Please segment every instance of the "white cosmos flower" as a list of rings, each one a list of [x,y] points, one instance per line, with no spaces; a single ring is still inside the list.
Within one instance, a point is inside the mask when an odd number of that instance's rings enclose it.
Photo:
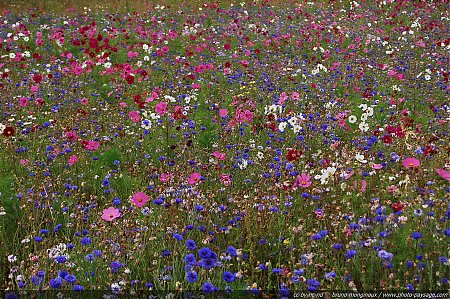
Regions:
[[[364,113],[361,115],[361,121],[364,122],[367,120],[368,116],[368,114]]]
[[[362,109],[363,111],[367,110],[368,106],[365,104],[360,104],[358,107]]]
[[[262,160],[264,158],[264,154],[262,152],[258,151],[257,156],[258,159]]]
[[[359,125],[359,129],[363,132],[367,132],[369,129],[369,125],[367,123],[363,122],[362,121]]]
[[[366,111],[364,112],[369,116],[373,116],[374,112],[374,111],[373,107],[368,107]]]
[[[302,131],[302,127],[298,125],[294,125],[293,128],[293,132],[296,133],[300,132],[301,129]]]
[[[280,126],[278,127],[280,132],[284,132],[285,128],[286,128],[287,124],[286,122],[282,122],[278,125]]]
[[[295,117],[291,117],[288,121],[291,126],[294,126],[297,122],[297,118]]]
[[[349,116],[348,121],[353,124],[354,123],[356,123],[357,119],[358,118],[354,115],[350,115],[352,116]]]
[[[246,169],[248,164],[247,160],[243,159],[245,160],[242,160],[242,162],[238,164],[239,168],[242,170]]]
[[[6,127],[6,126],[1,123],[0,124],[0,134],[3,134],[3,132]]]
[[[364,164],[367,163],[367,160],[366,160],[364,155],[362,154],[357,154],[355,157],[355,159],[359,162]]]

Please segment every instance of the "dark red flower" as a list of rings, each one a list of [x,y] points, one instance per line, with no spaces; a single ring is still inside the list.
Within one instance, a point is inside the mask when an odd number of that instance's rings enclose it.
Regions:
[[[387,144],[391,144],[392,142],[392,137],[388,135],[384,135],[382,138],[382,141]]]
[[[129,84],[133,84],[134,82],[134,76],[130,75],[127,75],[126,78],[127,83]]]
[[[14,127],[10,126],[8,126],[4,129],[3,134],[4,136],[9,137],[14,136],[15,132],[15,131]]]
[[[394,212],[402,211],[404,208],[405,206],[406,205],[400,202],[396,202],[398,203],[393,203],[391,204],[391,208],[392,208]]]
[[[287,154],[286,157],[287,160],[291,162],[293,161],[297,161],[301,155],[302,153],[301,151],[293,149],[290,149]]]

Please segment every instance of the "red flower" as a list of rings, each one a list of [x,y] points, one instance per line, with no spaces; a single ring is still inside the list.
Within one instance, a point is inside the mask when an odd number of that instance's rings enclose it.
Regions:
[[[14,136],[15,132],[15,129],[11,126],[7,126],[3,131],[3,135],[7,137],[9,137]]]
[[[382,141],[387,144],[391,144],[392,142],[392,137],[388,135],[384,135],[382,138]]]
[[[127,83],[129,84],[133,84],[134,82],[134,76],[130,75],[127,75],[126,78]]]
[[[391,204],[391,208],[392,208],[394,212],[402,211],[404,208],[405,206],[406,205],[401,202],[396,202],[398,203],[393,203]]]
[[[294,161],[298,160],[302,153],[301,151],[293,149],[290,149],[286,156],[286,159],[291,162]]]

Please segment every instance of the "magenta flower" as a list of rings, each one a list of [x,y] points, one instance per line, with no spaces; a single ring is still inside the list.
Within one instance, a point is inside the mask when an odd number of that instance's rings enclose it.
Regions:
[[[226,109],[220,109],[219,111],[219,115],[222,117],[224,117],[228,115],[228,110]]]
[[[149,196],[142,192],[138,192],[134,194],[133,193],[132,199],[133,203],[138,207],[142,207],[149,199]]]
[[[77,161],[78,163],[78,157],[75,155],[71,155],[73,156],[70,156],[68,160],[68,164],[71,166],[75,164]]]
[[[108,207],[110,208],[103,210],[103,212],[101,218],[104,220],[109,222],[119,217],[120,217],[121,213],[120,212],[117,208],[112,207]]]
[[[196,173],[192,173],[189,177],[188,180],[189,184],[193,185],[194,184],[198,183],[200,181],[201,175],[199,173],[195,172]]]
[[[441,169],[437,169],[436,171],[439,176],[445,180],[449,181],[450,183],[450,172],[445,171],[447,170]]]
[[[97,150],[100,144],[98,143],[100,142],[95,141],[87,140],[89,141],[85,141],[85,149],[93,151]]]
[[[405,158],[403,162],[403,166],[407,168],[412,168],[419,167],[420,165],[420,161],[418,159],[414,158]]]
[[[215,158],[216,157],[219,160],[224,160],[226,157],[226,153],[224,152],[215,151],[213,154]]]
[[[155,110],[159,115],[163,116],[165,113],[167,109],[167,103],[163,102],[161,102],[155,106]]]
[[[24,97],[21,97],[19,100],[19,105],[22,107],[26,107],[28,104],[28,98]]]
[[[312,183],[311,180],[311,176],[308,175],[304,173],[302,173],[302,174],[298,176],[296,182],[297,186],[301,186],[301,187],[305,188],[309,187]]]
[[[137,111],[130,111],[128,115],[132,121],[132,122],[136,123],[139,122],[140,118],[139,112]]]

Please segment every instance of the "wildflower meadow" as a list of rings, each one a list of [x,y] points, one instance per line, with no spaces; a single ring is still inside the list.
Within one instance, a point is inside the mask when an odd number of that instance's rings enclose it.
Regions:
[[[0,6],[0,289],[6,292],[67,291],[76,292],[103,290],[113,295],[128,292],[198,291],[205,295],[247,292],[252,296],[274,295],[291,298],[296,291],[445,291],[449,290],[450,226],[450,5],[448,1],[379,0],[331,1],[249,1],[148,3],[128,0],[117,7],[54,5],[45,0],[46,7]]]

